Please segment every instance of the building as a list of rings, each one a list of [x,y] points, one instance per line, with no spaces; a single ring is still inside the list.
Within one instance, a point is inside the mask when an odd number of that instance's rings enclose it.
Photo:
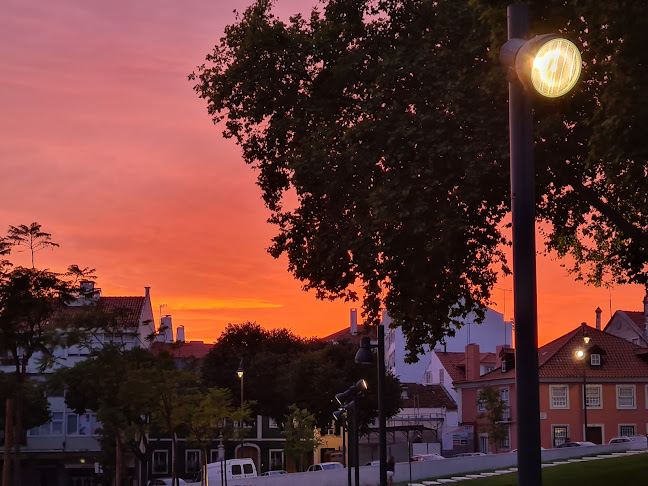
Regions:
[[[626,311],[620,310],[616,311],[606,326],[604,331],[627,340],[636,345],[644,347],[648,347],[648,292],[643,300],[643,311]],[[600,309],[597,309],[597,328],[600,328]]]
[[[48,398],[50,404],[51,418],[50,422],[26,431],[26,441],[22,448],[22,484],[37,484],[43,486],[63,484],[73,486],[91,484],[100,450],[97,431],[100,426],[94,413],[77,414],[66,407],[63,394],[51,394]],[[117,316],[118,326],[109,332],[95,332],[87,344],[54,349],[54,355],[57,359],[55,366],[41,374],[38,369],[39,354],[34,354],[28,365],[28,374],[36,380],[58,368],[74,366],[77,362],[87,359],[91,349],[100,347],[107,343],[119,342],[124,348],[147,347],[155,328],[150,297],[150,288],[146,286],[144,296],[107,297],[101,296],[101,289],[95,288],[93,282],[83,282],[84,295],[78,298],[62,311],[63,315],[72,318],[81,314],[86,306],[95,306],[100,311]],[[127,456],[126,465],[132,479],[137,476],[135,459]],[[14,372],[13,367],[2,364],[0,371],[8,373]]]
[[[606,443],[614,436],[644,434],[648,432],[648,351],[621,338],[584,324],[538,349],[539,365],[541,427],[541,446],[551,448],[567,441],[589,440],[596,443]],[[474,424],[477,448],[480,452],[492,452],[517,448],[517,408],[515,374],[515,353],[509,348],[502,348],[496,355],[496,369],[480,376],[478,371],[479,349],[475,344],[466,348],[466,363],[473,362],[474,366],[466,366],[466,381],[456,383],[460,420],[465,424]],[[485,421],[480,415],[486,412],[478,394],[486,387],[492,387],[498,390],[502,399],[508,404],[509,410],[503,421],[508,428],[509,438],[496,446],[490,443]]]

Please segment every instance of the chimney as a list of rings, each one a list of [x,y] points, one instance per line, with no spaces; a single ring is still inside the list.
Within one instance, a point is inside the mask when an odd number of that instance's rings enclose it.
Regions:
[[[597,330],[601,330],[601,317],[602,311],[599,306],[595,311],[596,315],[596,328]]]
[[[166,315],[161,319],[160,328],[160,332],[164,334],[165,336],[164,342],[170,343],[173,342],[173,332],[172,319],[170,315]]]
[[[353,308],[352,308],[350,312],[350,333],[354,336],[358,334],[357,313],[357,309]]]
[[[465,370],[466,380],[470,381],[478,379],[481,375],[480,370],[480,363],[481,359],[479,345],[477,344],[469,344],[465,349]]]
[[[176,341],[179,342],[184,342],[185,340],[185,330],[183,325],[179,326],[178,326],[177,330]]]
[[[80,288],[83,293],[87,295],[89,295],[93,293],[94,289],[94,281],[84,280],[80,282]]]
[[[502,363],[502,359],[504,355],[506,350],[510,349],[510,345],[504,344],[506,345],[500,345],[496,346],[496,359],[495,368],[498,369],[501,367]]]
[[[151,298],[150,297],[150,287],[145,287],[145,297]]]

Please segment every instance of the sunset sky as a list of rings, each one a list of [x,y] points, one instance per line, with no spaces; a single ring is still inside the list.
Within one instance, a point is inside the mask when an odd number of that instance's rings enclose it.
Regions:
[[[35,265],[61,271],[71,263],[95,268],[104,296],[143,295],[145,286],[150,286],[155,314],[172,314],[174,326],[184,325],[187,340],[215,341],[227,323],[255,321],[267,328],[286,327],[303,336],[325,336],[348,325],[351,303],[318,301],[287,273],[285,259],[275,260],[265,252],[275,231],[266,221],[269,214],[263,204],[253,171],[242,161],[238,147],[214,126],[187,78],[222,35],[224,27],[235,20],[234,9],[242,11],[252,0],[58,0],[3,0],[0,23],[0,233],[9,226],[39,221],[61,247],[37,253]],[[538,302],[540,343],[548,342],[584,321],[594,325],[594,310],[600,305],[604,323],[610,318],[610,309],[641,310],[644,291],[638,286],[613,289],[594,289],[574,282],[554,260],[538,259]],[[497,284],[495,309],[512,317],[511,277]],[[277,0],[276,13],[281,16],[309,9],[305,0]],[[14,263],[29,265],[29,256],[15,253]]]

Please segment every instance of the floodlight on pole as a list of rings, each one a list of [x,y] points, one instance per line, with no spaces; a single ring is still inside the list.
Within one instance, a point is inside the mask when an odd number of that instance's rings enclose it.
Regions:
[[[373,345],[370,338],[366,336],[361,338],[360,347],[355,356],[355,362],[361,364],[369,364],[373,363],[373,357],[372,348],[377,348],[378,382],[377,392],[378,394],[378,415],[379,437],[379,456],[380,460],[379,481],[380,486],[386,486],[387,482],[386,461],[387,461],[386,450],[386,420],[384,408],[385,372],[384,324],[377,324],[377,342]]]
[[[538,358],[536,264],[535,241],[535,172],[533,158],[533,127],[532,94],[553,98],[564,95],[575,86],[581,72],[582,62],[576,46],[569,41],[553,34],[541,35],[529,40],[529,10],[526,4],[512,4],[507,7],[508,27],[508,41],[501,47],[500,56],[509,84],[509,114],[512,224],[514,316],[515,324],[516,356],[516,389],[518,404],[518,482],[526,486],[542,486]]]

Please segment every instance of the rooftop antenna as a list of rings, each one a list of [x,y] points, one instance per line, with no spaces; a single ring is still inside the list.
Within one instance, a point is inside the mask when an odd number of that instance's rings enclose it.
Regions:
[[[162,315],[162,309],[167,307],[167,305],[168,304],[164,303],[160,305],[159,304],[159,309],[160,321],[161,323]]]

